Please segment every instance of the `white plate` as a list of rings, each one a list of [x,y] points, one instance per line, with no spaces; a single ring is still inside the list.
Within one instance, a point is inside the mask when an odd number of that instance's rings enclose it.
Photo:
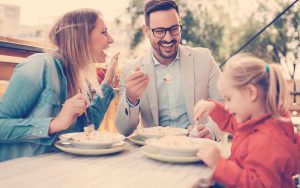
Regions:
[[[187,129],[171,127],[167,127],[158,126],[154,127],[144,128],[137,129],[135,130],[135,134],[146,138],[157,138],[162,137],[168,135],[181,135],[185,136],[189,134],[188,133]]]
[[[200,162],[201,160],[197,157],[196,156],[192,157],[188,157],[170,156],[161,154],[157,148],[152,147],[148,145],[145,145],[140,148],[141,153],[146,156],[153,159],[166,162],[179,163],[187,163]]]
[[[134,143],[140,145],[145,145],[146,143],[146,138],[138,135],[133,134],[135,135],[130,135],[128,138],[127,136],[128,140],[129,140]]]
[[[61,135],[59,137],[61,140],[66,141],[73,145],[75,147],[89,149],[102,149],[109,148],[114,144],[124,140],[125,138],[125,136],[115,133],[116,134],[112,134],[113,138],[103,141],[92,141],[88,140],[84,141],[79,141],[72,139],[77,136],[76,135],[80,134],[84,134],[84,132],[78,132],[74,133],[69,133]]]
[[[104,155],[116,153],[124,150],[129,147],[129,143],[125,142],[121,142],[113,145],[112,146],[111,148],[103,149],[86,149],[74,147],[72,145],[64,144],[64,142],[62,141],[58,141],[55,143],[55,147],[56,147],[60,150],[65,152],[68,153],[79,155],[89,156],[96,155]]]
[[[171,156],[180,156],[195,157],[199,149],[200,146],[204,144],[215,144],[217,143],[213,141],[208,139],[201,138],[197,138],[181,136],[166,136],[162,138],[154,138],[146,140],[146,144],[151,146],[157,149],[161,154]]]

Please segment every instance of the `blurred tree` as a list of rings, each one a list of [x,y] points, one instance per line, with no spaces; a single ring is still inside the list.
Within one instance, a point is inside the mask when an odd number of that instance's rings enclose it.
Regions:
[[[133,38],[132,39],[130,45],[131,49],[135,49],[142,40],[143,39],[142,22],[144,10],[144,1],[138,0],[132,0],[129,2],[129,6],[127,8],[126,14],[130,15],[130,17],[131,21],[129,26],[132,30],[133,31],[129,37]]]
[[[287,12],[283,15],[272,25],[266,30],[257,38],[245,48],[244,52],[250,52],[262,58],[273,62],[280,63],[285,66],[291,75],[294,69],[293,64],[300,63],[299,54],[300,56],[300,4],[298,3]],[[286,3],[275,1],[278,7],[281,7],[279,11],[274,12],[273,7],[267,6],[263,3],[259,3],[258,11],[263,17],[263,19],[257,19],[254,12],[247,22],[241,24],[239,28],[236,28],[233,32],[235,36],[239,33],[238,40],[234,46],[235,50],[244,43],[269,22],[270,22],[270,19],[267,19],[268,15],[272,15],[274,17],[282,11],[288,4]]]
[[[186,44],[190,46],[197,47],[204,47],[208,48],[212,51],[213,55],[218,62],[222,61],[224,58],[221,53],[222,44],[223,44],[224,25],[216,19],[215,21],[213,15],[211,15],[213,11],[210,10],[200,4],[200,3],[196,6],[190,7],[185,3],[181,3],[181,16],[183,28],[182,35],[182,44]],[[214,7],[217,9],[217,6]]]

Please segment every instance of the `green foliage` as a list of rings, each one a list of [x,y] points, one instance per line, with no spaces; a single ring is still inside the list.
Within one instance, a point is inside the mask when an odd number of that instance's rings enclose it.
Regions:
[[[131,38],[130,46],[131,50],[134,50],[142,40],[143,38],[142,24],[138,22],[142,19],[143,19],[144,7],[144,1],[138,0],[131,0],[129,3],[129,5],[126,10],[126,14],[130,16],[131,21],[129,26],[132,30],[133,32],[129,34],[129,38],[130,36]]]
[[[246,52],[250,52],[260,57],[265,59],[270,62],[275,62],[277,63],[282,62],[291,64],[296,63],[299,55],[300,45],[299,37],[300,35],[300,18],[300,9],[299,5],[295,6],[291,9],[273,24],[245,49]],[[262,21],[256,20],[252,17],[250,17],[250,24],[244,23],[240,28],[244,30],[244,35],[240,36],[236,46],[239,46],[255,34],[258,30],[262,28],[267,24],[266,20]],[[273,12],[272,7],[264,7],[264,15],[270,14]],[[281,2],[279,5],[282,10],[288,5]],[[273,17],[277,14],[281,12],[277,12]],[[251,28],[253,25],[255,29]],[[261,3],[260,6],[264,6]]]
[[[133,39],[130,44],[130,48],[133,49],[142,41],[144,34],[143,36],[143,32],[141,28],[140,28],[136,30],[134,34]]]
[[[205,47],[211,49],[214,56],[217,61],[221,61],[222,59],[221,51],[223,40],[222,40],[224,32],[224,27],[222,24],[216,23],[212,20],[212,18],[209,14],[208,10],[206,9],[201,10],[198,14],[194,14],[191,9],[187,9],[184,5],[182,10],[186,13],[182,17],[183,30],[182,37],[182,43],[190,46],[197,47]]]

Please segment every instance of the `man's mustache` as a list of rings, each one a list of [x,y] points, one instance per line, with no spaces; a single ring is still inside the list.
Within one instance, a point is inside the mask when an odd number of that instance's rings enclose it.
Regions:
[[[177,42],[178,41],[174,39],[172,40],[168,42],[169,41],[165,41],[163,40],[158,43],[159,44],[170,44],[171,43],[176,44]]]

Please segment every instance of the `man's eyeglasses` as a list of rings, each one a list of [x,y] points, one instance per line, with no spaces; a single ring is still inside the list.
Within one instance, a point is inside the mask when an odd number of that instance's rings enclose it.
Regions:
[[[148,27],[152,32],[154,36],[154,37],[159,38],[163,38],[166,34],[167,31],[169,31],[169,33],[173,36],[175,36],[181,33],[182,31],[182,25],[174,25],[174,26],[167,28],[152,28],[148,26]]]

